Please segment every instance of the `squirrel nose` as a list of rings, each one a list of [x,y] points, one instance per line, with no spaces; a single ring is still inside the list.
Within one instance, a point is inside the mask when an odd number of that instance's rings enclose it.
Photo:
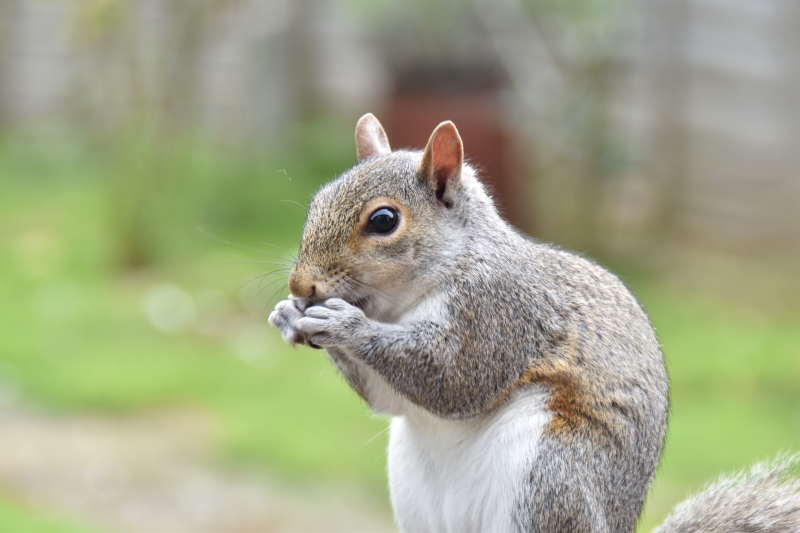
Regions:
[[[299,279],[299,276],[290,276],[288,285],[292,295],[299,298],[311,298],[315,295],[316,289],[315,285],[304,280]]]

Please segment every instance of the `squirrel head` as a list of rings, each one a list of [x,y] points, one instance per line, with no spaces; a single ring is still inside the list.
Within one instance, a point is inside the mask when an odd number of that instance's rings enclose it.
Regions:
[[[313,199],[308,211],[298,258],[290,273],[289,288],[294,297],[307,299],[314,303],[333,297],[341,298],[363,309],[368,316],[387,321],[394,320],[437,285],[438,276],[452,275],[445,264],[456,256],[474,216],[483,219],[497,217],[494,206],[471,168],[464,162],[462,141],[454,124],[448,121],[439,124],[433,132],[424,151],[391,151],[384,128],[371,113],[358,120],[355,132],[358,164],[319,191]]]

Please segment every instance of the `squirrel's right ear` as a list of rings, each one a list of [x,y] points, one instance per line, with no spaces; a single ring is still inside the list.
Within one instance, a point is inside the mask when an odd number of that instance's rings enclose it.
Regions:
[[[422,177],[428,184],[438,200],[448,208],[451,204],[451,189],[460,179],[463,162],[463,144],[455,125],[450,121],[445,121],[438,125],[432,134],[424,151],[419,171]]]
[[[355,133],[357,156],[359,162],[375,156],[387,154],[391,152],[387,136],[382,126],[376,117],[372,113],[367,113],[359,119],[356,128]]]

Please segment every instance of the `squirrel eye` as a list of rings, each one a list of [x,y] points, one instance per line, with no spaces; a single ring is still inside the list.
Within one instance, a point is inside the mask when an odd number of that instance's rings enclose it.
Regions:
[[[393,209],[384,207],[377,210],[371,215],[370,215],[367,226],[367,232],[373,234],[385,234],[394,230],[397,225],[399,218],[398,213]]]

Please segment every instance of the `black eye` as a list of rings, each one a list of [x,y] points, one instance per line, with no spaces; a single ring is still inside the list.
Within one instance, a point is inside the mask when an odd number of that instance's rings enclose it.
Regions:
[[[385,234],[394,230],[397,225],[399,218],[398,214],[394,209],[388,208],[380,208],[373,213],[370,217],[367,226],[367,232],[374,234]]]

